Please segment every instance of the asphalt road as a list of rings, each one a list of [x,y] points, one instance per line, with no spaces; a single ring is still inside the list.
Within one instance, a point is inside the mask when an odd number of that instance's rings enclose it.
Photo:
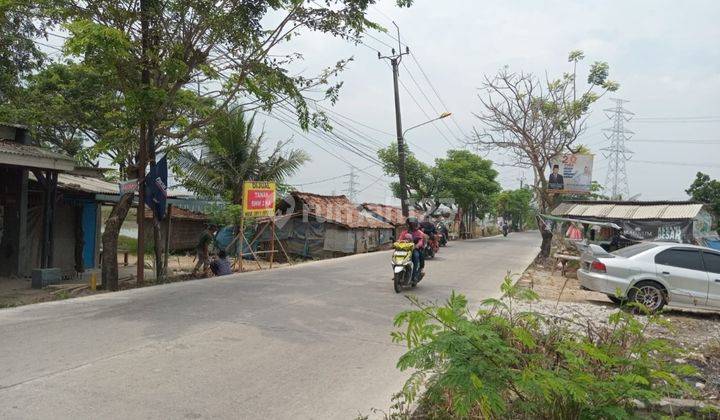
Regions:
[[[390,396],[401,388],[406,375],[394,367],[404,348],[391,343],[392,317],[409,304],[402,294],[393,293],[388,252],[378,252],[266,271],[166,285],[0,310],[0,418],[252,418],[261,419],[284,418],[353,419],[360,413],[371,414],[371,408],[388,409]],[[470,241],[453,242],[426,266],[427,275],[413,292],[425,300],[444,300],[453,289],[467,295],[472,301],[497,295],[506,271],[522,272],[539,250],[540,235],[534,232]]]

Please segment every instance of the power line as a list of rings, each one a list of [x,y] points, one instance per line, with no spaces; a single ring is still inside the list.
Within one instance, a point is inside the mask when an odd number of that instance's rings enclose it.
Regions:
[[[720,168],[720,164],[714,163],[691,163],[668,161],[657,161],[635,160],[630,161],[636,163],[664,165],[675,166],[705,167]]]
[[[400,84],[416,105],[428,120],[433,119],[430,116],[420,104],[401,79],[399,81]],[[433,123],[432,125],[445,140],[451,147],[455,146],[439,128]]]
[[[408,75],[419,91],[428,103],[436,116],[441,114],[435,107],[433,103],[419,84],[407,66],[403,62],[402,64],[403,68],[405,69]],[[440,120],[445,126],[450,136],[455,138],[458,142],[460,141],[447,124],[444,120]],[[435,122],[432,123],[435,124]]]

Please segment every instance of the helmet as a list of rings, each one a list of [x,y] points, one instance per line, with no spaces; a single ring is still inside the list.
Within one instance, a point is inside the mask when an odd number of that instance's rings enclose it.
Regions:
[[[416,225],[418,224],[418,219],[415,217],[411,216],[406,219],[406,224],[411,225],[413,224]]]

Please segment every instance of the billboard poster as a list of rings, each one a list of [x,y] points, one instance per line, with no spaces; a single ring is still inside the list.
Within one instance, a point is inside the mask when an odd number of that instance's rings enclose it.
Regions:
[[[261,181],[245,181],[243,184],[243,217],[262,217],[273,216],[275,212],[276,192],[276,186],[275,182]]]
[[[550,193],[565,194],[577,194],[590,193],[590,190],[592,181],[593,155],[589,154],[564,154],[551,160],[550,164],[552,171],[548,179],[548,189]]]

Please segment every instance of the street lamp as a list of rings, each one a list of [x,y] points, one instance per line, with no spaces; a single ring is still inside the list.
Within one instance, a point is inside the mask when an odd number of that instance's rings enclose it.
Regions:
[[[406,191],[407,191],[405,171],[405,161],[404,138],[406,133],[411,130],[438,120],[448,117],[452,115],[450,112],[443,112],[437,117],[411,127],[401,132],[401,128],[399,113],[396,113],[397,121],[398,143],[398,171],[400,188],[401,210],[404,217],[409,217],[409,209]],[[396,94],[396,110],[399,110],[399,100]]]
[[[409,128],[403,131],[403,138],[405,137],[405,133],[406,133],[411,130],[430,123],[438,120],[446,118],[452,115],[452,113],[450,112],[442,112],[438,117],[416,125]]]

